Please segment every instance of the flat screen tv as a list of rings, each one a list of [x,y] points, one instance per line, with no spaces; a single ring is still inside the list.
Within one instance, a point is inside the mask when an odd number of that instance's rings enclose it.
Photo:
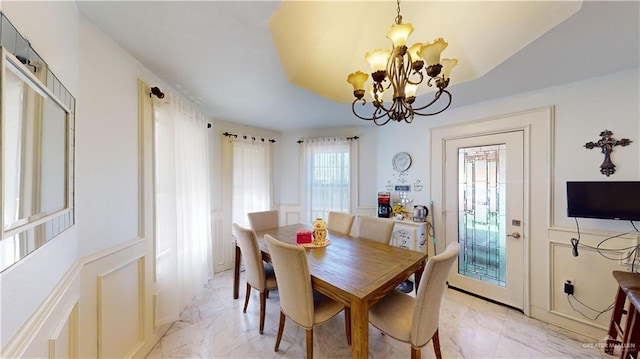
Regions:
[[[640,221],[640,181],[567,181],[567,215],[570,217],[608,219]]]

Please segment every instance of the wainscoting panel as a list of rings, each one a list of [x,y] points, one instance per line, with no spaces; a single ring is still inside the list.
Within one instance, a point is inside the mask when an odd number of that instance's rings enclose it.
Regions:
[[[301,223],[302,219],[302,208],[297,204],[281,204],[279,207],[280,219],[281,225],[288,225]],[[377,207],[359,207],[352,211],[352,214],[357,215],[362,215],[377,216]],[[354,228],[357,226],[354,222]]]
[[[285,223],[286,225],[300,223],[301,221],[301,216],[299,212],[286,212],[285,215]]]
[[[613,251],[605,249],[628,248],[634,246],[636,239],[630,235],[621,236],[607,241],[601,245],[601,252],[596,249],[602,239],[621,234],[604,232],[582,231],[577,257],[573,255],[571,239],[578,236],[571,228],[554,227],[548,231],[549,235],[548,247],[549,271],[548,305],[546,314],[543,308],[534,308],[533,316],[553,324],[599,339],[605,336],[611,314],[611,310],[599,315],[599,311],[604,311],[613,303],[617,289],[617,285],[612,275],[613,270],[626,271],[630,269],[623,258],[629,250]],[[564,283],[570,279],[574,284],[574,293],[571,297],[564,292]]]
[[[122,358],[129,357],[144,345],[144,268],[144,258],[140,257],[135,260],[101,274],[97,277],[98,321],[98,358]]]
[[[77,330],[78,326],[78,306],[80,295],[80,274],[82,266],[78,264],[70,268],[64,278],[58,283],[49,296],[32,316],[25,322],[17,333],[6,345],[1,348],[0,358],[79,358],[78,351],[79,335]]]
[[[280,225],[287,225],[301,223],[302,219],[302,213],[301,215],[302,210],[299,204],[280,204],[279,209]]]
[[[597,317],[598,313],[584,306],[581,302],[595,309],[604,310],[613,302],[617,286],[611,274],[613,270],[624,270],[619,266],[619,262],[610,261],[604,258],[595,250],[588,248],[580,248],[578,257],[572,256],[572,246],[567,244],[551,243],[550,247],[551,269],[551,312],[568,317],[577,321],[587,322],[596,327],[607,329],[610,318],[610,312]],[[564,284],[566,280],[571,280],[574,284],[574,295],[570,296],[564,293]]]
[[[71,306],[65,316],[66,320],[59,325],[55,330],[49,341],[49,359],[60,358],[78,358],[78,299],[76,298],[73,306]]]
[[[225,237],[223,211],[221,210],[215,210],[211,212],[211,234],[214,268],[215,273],[230,269],[232,268],[234,259],[233,252],[234,247],[233,244],[233,238],[230,233]]]

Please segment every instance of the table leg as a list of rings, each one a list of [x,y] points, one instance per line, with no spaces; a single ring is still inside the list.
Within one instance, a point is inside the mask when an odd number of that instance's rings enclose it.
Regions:
[[[237,299],[239,296],[239,291],[240,271],[240,267],[241,253],[240,248],[236,243],[235,248],[235,253],[234,272],[233,293],[233,299]]]
[[[357,301],[352,301],[350,310],[351,314],[352,358],[364,359],[368,359],[368,346],[369,326],[368,315],[369,310],[368,303],[365,303]]]
[[[422,266],[414,273],[415,279],[415,284],[414,286],[415,292],[417,295],[418,290],[419,282],[420,284],[421,278],[425,267],[425,263],[423,260]]]

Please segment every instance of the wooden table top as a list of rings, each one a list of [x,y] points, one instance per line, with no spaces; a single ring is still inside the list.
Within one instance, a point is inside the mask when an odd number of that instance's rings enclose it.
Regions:
[[[349,305],[354,299],[361,302],[374,303],[422,266],[427,258],[427,254],[329,231],[327,237],[331,242],[330,246],[319,248],[307,248],[307,258],[314,288]],[[297,230],[311,228],[302,224],[296,224],[257,232],[260,248],[269,261],[264,235],[269,234],[279,240],[288,243],[295,243]]]

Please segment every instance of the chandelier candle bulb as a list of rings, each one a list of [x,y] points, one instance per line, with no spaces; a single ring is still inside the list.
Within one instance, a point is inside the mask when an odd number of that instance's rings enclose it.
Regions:
[[[440,63],[440,59],[441,53],[445,50],[448,45],[442,38],[438,38],[433,42],[429,44],[423,45],[418,53],[426,62],[428,66],[434,65]]]
[[[348,82],[353,86],[354,90],[354,96],[360,99],[364,96],[364,84],[368,79],[369,75],[364,73],[360,71],[356,71],[358,72],[353,73],[348,76]]]
[[[418,86],[414,84],[407,84],[405,87],[405,95],[407,98],[407,100],[412,97],[416,97],[415,96],[417,89]]]
[[[405,46],[407,42],[409,36],[413,31],[413,25],[406,23],[408,24],[399,24],[393,25],[387,34],[387,38],[389,38],[393,43],[395,47]]]
[[[457,65],[458,61],[457,59],[450,59],[446,58],[441,60],[442,67],[441,74],[442,72],[444,78],[447,79],[449,78],[449,75],[452,69]]]
[[[390,50],[381,49],[377,49],[367,53],[365,56],[366,61],[369,63],[373,72],[382,72],[382,71],[386,72],[387,64],[391,54]],[[381,80],[376,82],[381,82]]]
[[[423,45],[423,44],[418,42],[411,46],[408,50],[410,58],[412,62],[412,69],[416,72],[420,71],[423,67],[424,65],[424,61],[418,54],[418,53]]]

